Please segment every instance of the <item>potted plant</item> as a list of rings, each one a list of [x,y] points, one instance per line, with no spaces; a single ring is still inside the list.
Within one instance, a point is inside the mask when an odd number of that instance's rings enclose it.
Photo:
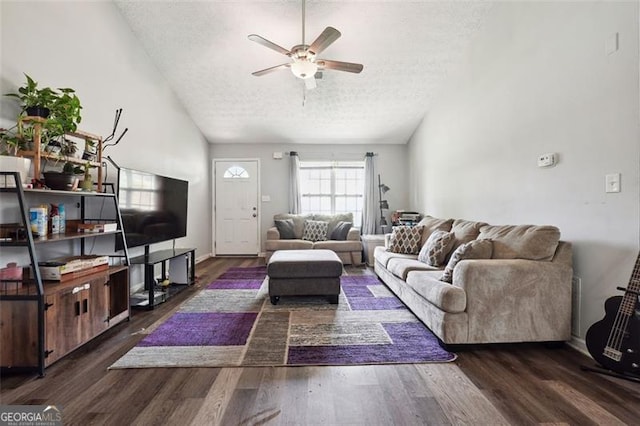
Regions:
[[[0,170],[5,171],[16,171],[20,173],[22,183],[27,185],[30,181],[29,175],[31,166],[31,160],[27,158],[18,157],[18,153],[25,147],[27,142],[23,135],[17,129],[17,125],[9,129],[0,128]],[[11,180],[3,180],[0,183],[0,187],[13,187],[15,183]]]
[[[41,134],[41,144],[43,148],[51,141],[63,138],[65,133],[75,132],[82,118],[80,114],[82,107],[79,99],[72,88],[63,88],[53,89],[49,87],[38,88],[38,83],[25,73],[26,83],[18,88],[18,93],[9,93],[4,96],[16,98],[21,102],[21,111],[18,120],[18,132],[25,137],[29,127],[23,128],[21,123],[24,116],[39,116],[47,119],[42,123]],[[64,140],[59,142],[64,145]]]
[[[17,93],[9,93],[5,95],[21,101],[21,110],[15,126],[9,129],[0,129],[0,146],[3,152],[13,156],[20,155],[21,150],[35,151],[33,146],[35,122],[40,126],[40,151],[63,158],[73,157],[77,150],[76,143],[65,138],[65,134],[75,132],[81,120],[81,103],[74,90],[69,88],[62,88],[54,89],[47,87],[38,87],[38,83],[25,73],[26,83],[18,89]],[[67,180],[62,184],[52,184],[58,189],[68,189],[68,181],[75,182],[75,174],[70,172],[70,165],[61,173]],[[45,118],[38,120],[23,120],[27,116],[39,116]],[[40,153],[29,153],[31,157]],[[8,170],[4,165],[1,170]]]
[[[97,143],[95,140],[89,139],[85,139],[85,146],[84,151],[82,156],[82,160],[95,161],[97,154],[97,149],[96,147]]]
[[[25,74],[26,80],[26,84],[18,88],[18,93],[8,93],[6,96],[15,98],[21,101],[22,105],[22,109],[21,114],[25,114],[31,116],[37,116],[46,118],[49,116],[52,104],[59,95],[55,90],[48,87],[42,88],[38,88],[38,83],[32,79],[29,75]]]
[[[84,175],[82,180],[80,181],[79,186],[83,191],[93,191],[93,178],[90,172],[91,169],[97,167],[93,165],[88,161],[82,166]]]
[[[48,171],[43,173],[45,185],[51,189],[58,190],[74,190],[77,186],[78,175],[84,174],[84,170],[82,167],[70,162],[66,162],[61,171]]]
[[[80,114],[82,107],[79,99],[72,88],[59,88],[49,107],[51,111],[49,116],[48,121],[54,123],[61,134],[71,132],[75,132],[82,118]]]

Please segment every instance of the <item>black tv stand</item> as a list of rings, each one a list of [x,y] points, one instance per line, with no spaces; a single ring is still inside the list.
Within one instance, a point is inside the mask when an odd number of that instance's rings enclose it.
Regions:
[[[144,277],[145,287],[144,292],[149,292],[141,297],[136,295],[131,296],[133,307],[143,307],[149,309],[154,309],[155,305],[166,301],[169,297],[190,285],[194,284],[195,280],[195,248],[179,248],[162,250],[150,252],[149,247],[145,246],[145,255],[134,257],[130,259],[130,264],[144,265]],[[184,255],[189,255],[189,275],[187,284],[171,284],[166,287],[160,287],[156,285],[154,268],[156,264],[161,263],[162,270],[161,275],[161,282],[167,278],[167,273],[166,262],[172,259]]]

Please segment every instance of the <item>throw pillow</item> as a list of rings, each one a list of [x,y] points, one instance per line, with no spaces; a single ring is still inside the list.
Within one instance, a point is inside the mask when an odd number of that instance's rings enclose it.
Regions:
[[[491,259],[493,249],[491,240],[486,239],[484,240],[473,240],[458,247],[453,253],[447,265],[441,278],[441,280],[452,284],[453,275],[453,271],[458,262],[467,259]]]
[[[438,267],[443,265],[445,258],[451,249],[455,241],[453,233],[440,230],[435,230],[429,237],[419,253],[418,260],[431,266]]]
[[[310,220],[306,220],[302,239],[314,242],[319,241],[326,241],[327,237],[328,222]]]
[[[352,226],[351,222],[340,221],[335,227],[331,233],[330,238],[332,240],[346,240],[349,232]]]
[[[274,220],[277,229],[280,235],[280,239],[295,239],[294,223],[292,219],[286,219],[282,220]]]
[[[394,226],[390,238],[388,251],[403,254],[415,254],[419,253],[423,227],[421,226]]]

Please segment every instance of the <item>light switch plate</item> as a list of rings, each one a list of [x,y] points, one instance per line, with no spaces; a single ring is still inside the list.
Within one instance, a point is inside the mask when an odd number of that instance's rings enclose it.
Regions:
[[[605,184],[606,186],[605,191],[608,193],[616,193],[621,192],[621,187],[620,183],[621,177],[620,173],[613,173],[605,175]]]

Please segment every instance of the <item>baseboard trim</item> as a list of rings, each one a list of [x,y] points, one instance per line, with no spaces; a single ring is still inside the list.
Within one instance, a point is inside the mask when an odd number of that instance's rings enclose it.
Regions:
[[[207,254],[197,257],[196,256],[195,263],[197,264],[210,258],[214,257],[212,253],[207,253]]]
[[[568,345],[579,352],[580,352],[590,357],[591,357],[586,346],[586,343],[584,339],[579,338],[575,336],[572,336],[571,340],[567,342]]]

